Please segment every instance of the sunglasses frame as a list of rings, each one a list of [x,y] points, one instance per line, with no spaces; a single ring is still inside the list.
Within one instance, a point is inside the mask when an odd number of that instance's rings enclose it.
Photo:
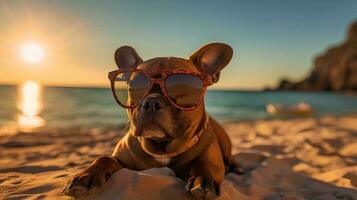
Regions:
[[[209,75],[189,70],[148,70],[135,68],[133,69],[121,69],[109,72],[108,77],[110,81],[112,93],[117,103],[121,106],[128,109],[132,109],[136,107],[141,104],[143,100],[149,93],[151,89],[155,83],[159,85],[162,91],[164,96],[169,100],[172,105],[178,109],[186,111],[192,111],[198,107],[202,104],[207,87],[213,84],[212,78]],[[185,74],[192,75],[198,78],[202,81],[202,88],[200,96],[196,105],[192,107],[187,108],[176,104],[169,96],[165,83],[168,77],[176,74]],[[144,73],[148,79],[149,83],[146,89],[145,93],[137,103],[131,106],[127,106],[121,103],[118,98],[115,91],[115,79],[119,73],[124,73],[126,72],[137,72]],[[152,75],[156,75],[161,74],[161,78],[153,78]]]

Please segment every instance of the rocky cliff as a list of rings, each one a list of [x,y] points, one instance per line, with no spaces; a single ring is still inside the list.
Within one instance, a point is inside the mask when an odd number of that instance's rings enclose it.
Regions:
[[[347,37],[343,43],[338,46],[330,48],[324,53],[316,58],[314,62],[314,67],[311,72],[309,76],[298,82],[292,82],[285,79],[281,81],[277,89],[280,90],[310,90],[333,91],[357,91],[357,20],[350,26]]]

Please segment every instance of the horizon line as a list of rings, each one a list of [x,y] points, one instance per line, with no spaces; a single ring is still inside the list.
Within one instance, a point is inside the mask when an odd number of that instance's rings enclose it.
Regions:
[[[69,88],[88,89],[111,89],[111,87],[110,86],[94,85],[64,85],[46,84],[41,84],[42,87],[53,88]],[[239,88],[221,87],[216,87],[212,88],[208,88],[207,90],[220,91],[250,91],[254,92],[261,91],[265,91],[265,89],[253,88]],[[20,86],[23,84],[21,83],[16,84],[14,83],[0,83],[0,87],[15,87]]]

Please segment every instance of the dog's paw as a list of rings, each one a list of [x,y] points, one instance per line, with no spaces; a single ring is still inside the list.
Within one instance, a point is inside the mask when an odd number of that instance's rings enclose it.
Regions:
[[[187,184],[186,187],[187,191],[194,197],[198,199],[212,200],[218,197],[220,192],[219,185],[213,180],[209,178],[198,176],[196,177],[194,176],[189,179]]]
[[[65,195],[74,197],[76,198],[85,196],[91,193],[102,186],[105,182],[109,179],[110,175],[109,173],[98,172],[89,170],[84,171],[77,174],[71,179],[70,180],[67,185],[64,189],[62,193]]]

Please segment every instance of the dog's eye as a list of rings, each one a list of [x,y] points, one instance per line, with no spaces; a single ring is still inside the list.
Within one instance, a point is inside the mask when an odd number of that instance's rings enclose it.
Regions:
[[[140,101],[141,98],[143,97],[150,82],[146,75],[144,73],[136,72],[124,72],[126,73],[121,73],[116,77],[115,82],[115,93],[116,97],[120,103],[124,105],[129,106],[133,105]]]

